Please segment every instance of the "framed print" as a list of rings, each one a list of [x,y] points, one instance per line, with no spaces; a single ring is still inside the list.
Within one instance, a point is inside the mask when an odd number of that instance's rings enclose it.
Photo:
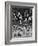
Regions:
[[[37,42],[37,4],[35,3],[28,3],[18,2],[14,2],[9,1],[5,2],[5,44],[15,44],[28,43],[32,43]]]

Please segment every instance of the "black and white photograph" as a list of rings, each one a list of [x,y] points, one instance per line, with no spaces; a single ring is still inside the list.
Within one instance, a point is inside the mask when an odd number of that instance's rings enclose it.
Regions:
[[[37,26],[35,25],[37,25],[35,21],[38,21],[36,19],[37,13],[36,15],[37,11],[37,4],[32,3],[28,3],[16,2],[11,2],[7,1],[9,2],[5,2],[5,19],[6,17],[5,25],[6,23],[5,28],[6,26],[5,33],[5,44],[12,44],[17,43],[15,44],[24,43],[31,43],[29,42],[33,43],[31,42],[37,42],[37,32],[36,34],[37,30],[36,32],[37,28],[36,30]]]
[[[12,28],[11,33],[12,31],[11,35],[12,33],[12,38],[16,38],[21,37],[19,38],[24,37],[31,37],[32,35],[32,8],[26,7],[24,7],[24,8],[20,6],[12,8],[14,7],[12,5],[11,8],[11,14],[10,12],[11,18],[11,30]]]

